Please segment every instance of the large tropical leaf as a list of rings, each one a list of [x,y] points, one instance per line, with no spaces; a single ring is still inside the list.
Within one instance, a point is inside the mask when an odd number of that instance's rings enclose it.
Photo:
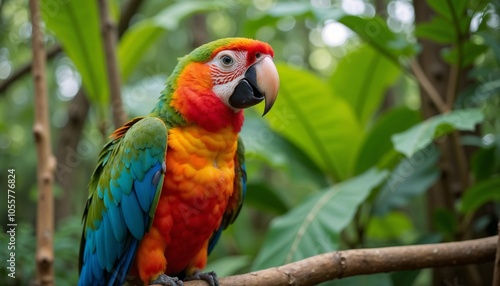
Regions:
[[[373,213],[379,216],[384,215],[392,209],[406,206],[410,200],[423,193],[439,178],[439,171],[436,165],[439,157],[439,149],[434,145],[429,145],[429,147],[418,152],[409,158],[403,157],[396,167],[392,170],[386,181],[382,186],[373,205]]]
[[[358,207],[366,198],[374,187],[380,184],[388,172],[371,169],[361,175],[327,189],[323,192],[316,194],[288,213],[273,220],[266,236],[265,242],[254,263],[253,269],[261,269],[280,265],[325,252],[332,251],[338,248],[340,232],[347,226],[352,219]]]
[[[324,172],[339,180],[343,180],[349,177],[352,171],[353,164],[358,147],[363,137],[363,133],[351,107],[344,99],[334,95],[332,90],[328,84],[312,73],[285,65],[278,65],[281,82],[280,92],[274,108],[265,118],[269,123],[271,128],[289,140],[304,151]]]
[[[472,213],[480,207],[485,203],[489,201],[500,201],[500,177],[494,177],[482,181],[469,188],[465,193],[462,199],[460,207],[460,211],[467,213]]]
[[[55,35],[67,54],[73,62],[81,75],[83,84],[91,101],[102,108],[109,102],[109,88],[107,80],[103,46],[101,36],[100,22],[98,16],[98,12],[97,1],[57,1],[43,0],[41,3],[42,16],[46,25]]]
[[[377,164],[393,147],[391,140],[391,135],[404,131],[420,121],[419,113],[411,110],[405,107],[392,109],[382,114],[368,132],[360,148],[355,165],[355,174],[358,174]]]
[[[387,88],[392,85],[401,73],[399,67],[368,45],[365,45],[357,49],[350,51],[346,56],[342,58],[331,77],[330,82],[335,94],[343,98],[350,104],[358,118],[362,126],[366,126],[380,105],[385,95]]]
[[[455,130],[466,131],[473,131],[476,125],[484,120],[484,116],[480,109],[460,109],[444,114],[432,117],[425,121],[416,125],[410,129],[406,131],[392,136],[392,140],[395,149],[407,156],[410,157],[430,144],[433,139],[443,136]]]
[[[156,16],[140,21],[127,30],[119,44],[118,49],[118,55],[122,78],[126,79],[145,53],[165,32],[177,29],[183,19],[195,13],[220,9],[226,7],[223,2],[217,1],[180,1],[174,3],[158,13]],[[166,53],[160,56],[168,56],[168,53]]]
[[[411,56],[415,54],[418,48],[416,44],[409,41],[403,36],[395,33],[391,31],[385,21],[380,16],[376,16],[369,18],[362,17],[351,15],[345,15],[339,19],[339,22],[345,25],[358,34],[362,39],[375,48],[385,56],[393,61],[397,61],[396,56]]]

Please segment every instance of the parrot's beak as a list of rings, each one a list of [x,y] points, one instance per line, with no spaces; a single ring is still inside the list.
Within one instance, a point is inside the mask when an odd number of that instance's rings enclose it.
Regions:
[[[233,93],[229,98],[229,104],[234,108],[239,108],[237,109],[246,108],[257,104],[264,100],[265,100],[265,106],[263,116],[271,109],[277,97],[279,86],[279,78],[277,70],[270,56],[266,56],[261,60],[248,68],[243,79],[237,85]]]

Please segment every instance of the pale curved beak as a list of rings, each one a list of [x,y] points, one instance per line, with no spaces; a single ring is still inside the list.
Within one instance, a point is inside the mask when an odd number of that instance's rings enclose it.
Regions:
[[[271,109],[277,97],[279,88],[279,77],[277,69],[271,57],[267,56],[255,65],[257,77],[257,81],[258,89],[261,91],[265,98],[265,106],[264,111],[262,115],[263,116]]]
[[[234,108],[239,108],[237,109],[246,108],[257,104],[264,100],[265,100],[265,106],[263,116],[271,109],[277,97],[279,86],[279,78],[277,70],[270,56],[265,56],[263,59],[248,68],[243,79],[239,82],[229,100],[229,104]]]

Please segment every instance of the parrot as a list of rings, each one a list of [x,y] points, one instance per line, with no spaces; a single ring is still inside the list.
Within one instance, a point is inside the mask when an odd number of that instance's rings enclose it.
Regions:
[[[244,121],[244,109],[265,101],[263,116],[271,109],[277,98],[279,87],[279,76],[274,60],[274,51],[268,43],[248,38],[223,38],[201,45],[185,56],[181,57],[167,80],[156,104],[149,115],[134,118],[112,133],[109,141],[102,149],[88,185],[89,193],[82,220],[83,227],[79,256],[79,285],[151,285],[180,286],[186,281],[199,279],[207,281],[212,286],[218,285],[217,275],[213,272],[203,273],[207,258],[225,229],[234,222],[239,213],[245,196],[247,179],[243,144],[239,135]]]

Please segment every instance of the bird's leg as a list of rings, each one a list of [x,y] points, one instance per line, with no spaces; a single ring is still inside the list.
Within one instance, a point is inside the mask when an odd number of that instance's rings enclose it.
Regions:
[[[201,270],[197,270],[190,276],[185,278],[184,281],[198,280],[202,280],[206,282],[211,286],[219,286],[219,284],[216,273],[214,271],[206,272],[206,273],[199,271]]]
[[[176,277],[171,277],[165,274],[161,274],[154,280],[150,282],[150,285],[158,284],[164,286],[184,286],[184,285],[183,281]]]

